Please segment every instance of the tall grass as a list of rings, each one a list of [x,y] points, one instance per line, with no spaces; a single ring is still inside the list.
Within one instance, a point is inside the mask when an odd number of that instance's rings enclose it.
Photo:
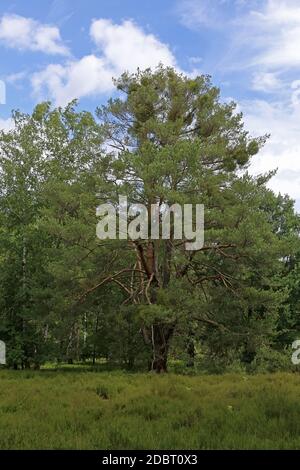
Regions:
[[[1,370],[0,375],[0,449],[7,449],[295,449],[300,448],[300,375],[281,373],[270,375],[247,376],[237,375],[187,377],[175,375],[156,376],[151,374],[126,374],[121,372],[47,371],[34,372]]]

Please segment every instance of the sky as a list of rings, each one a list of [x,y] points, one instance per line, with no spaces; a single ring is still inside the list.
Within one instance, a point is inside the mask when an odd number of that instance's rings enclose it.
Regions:
[[[246,127],[253,137],[269,133],[270,138],[262,151],[253,160],[250,170],[255,175],[277,168],[277,173],[268,185],[275,191],[289,194],[296,202],[296,208],[300,209],[300,0],[91,0],[0,0],[0,128],[9,129],[11,125],[10,115],[13,108],[30,113],[37,102],[48,99],[55,105],[63,105],[78,97],[80,107],[92,111],[114,93],[112,77],[117,77],[125,70],[134,71],[138,68],[154,67],[160,63],[172,66],[189,76],[210,74],[214,84],[220,87],[223,100],[234,100],[243,113]]]

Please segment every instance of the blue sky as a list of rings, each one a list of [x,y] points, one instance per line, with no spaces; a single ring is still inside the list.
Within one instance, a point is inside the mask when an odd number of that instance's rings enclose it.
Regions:
[[[0,9],[0,47],[1,61],[0,78],[6,84],[6,104],[0,104],[0,127],[8,129],[11,124],[9,118],[11,110],[16,108],[29,112],[37,102],[47,99],[58,105],[63,105],[75,97],[80,99],[80,107],[91,110],[113,93],[112,76],[117,76],[125,69],[132,71],[150,66],[154,67],[160,62],[173,66],[191,76],[202,73],[212,75],[213,82],[220,86],[223,99],[234,99],[244,114],[246,125],[253,136],[271,132],[271,138],[259,156],[255,157],[250,171],[260,173],[278,167],[278,172],[270,185],[274,190],[289,194],[298,201],[296,207],[300,208],[300,0],[152,0],[142,2],[135,0],[1,0]]]

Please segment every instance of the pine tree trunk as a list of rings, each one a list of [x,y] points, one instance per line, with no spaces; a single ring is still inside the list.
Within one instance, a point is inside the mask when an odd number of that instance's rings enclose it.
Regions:
[[[167,372],[167,366],[169,345],[171,337],[173,333],[174,327],[169,325],[159,324],[155,324],[151,326],[152,348],[152,353],[151,370],[157,373],[162,373]]]
[[[186,350],[188,357],[187,363],[187,367],[194,367],[195,363],[196,350],[195,349],[195,342],[194,333],[192,329],[189,329],[189,331],[186,346]]]
[[[142,326],[141,330],[146,344],[152,345],[152,354],[151,361],[149,361],[149,370],[159,373],[167,372],[167,365],[170,340],[173,334],[175,326],[170,324],[162,323],[158,319],[150,328]],[[155,244],[153,240],[147,244],[146,256],[145,257],[143,248],[137,243],[137,248],[139,255],[139,262],[146,272],[148,276],[148,284],[145,292],[145,296],[148,303],[152,305],[157,303],[157,290],[159,287],[159,277],[157,262],[157,255],[155,251]],[[165,253],[162,280],[163,287],[166,288],[170,281],[170,276],[172,252],[172,244],[171,240],[165,240]]]

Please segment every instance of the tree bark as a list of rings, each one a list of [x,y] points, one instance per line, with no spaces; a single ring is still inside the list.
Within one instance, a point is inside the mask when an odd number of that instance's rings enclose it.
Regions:
[[[175,327],[168,325],[160,324],[153,324],[151,328],[152,348],[152,353],[153,355],[151,363],[151,370],[157,373],[163,373],[167,372],[167,367],[169,344]]]

